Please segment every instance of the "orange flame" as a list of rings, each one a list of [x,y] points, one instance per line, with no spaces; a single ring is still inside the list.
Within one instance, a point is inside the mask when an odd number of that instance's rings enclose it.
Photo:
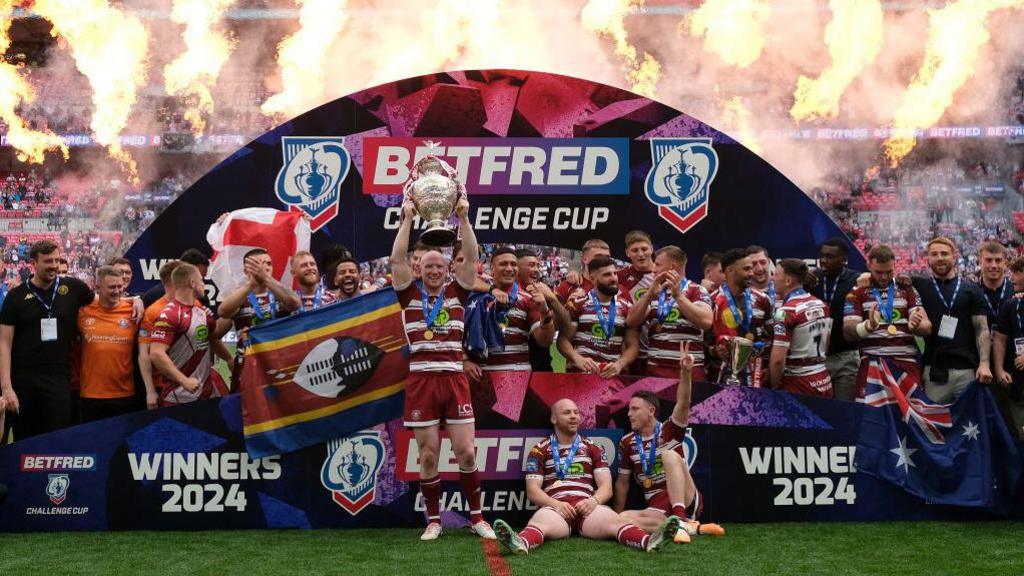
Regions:
[[[139,89],[145,83],[148,35],[140,20],[113,6],[106,0],[36,0],[32,9],[53,24],[52,33],[66,40],[78,69],[88,80],[92,89],[93,110],[90,127],[96,142],[106,147],[110,155],[122,163],[132,183],[138,181],[136,161],[121,147],[120,135],[126,126]]]
[[[770,14],[770,7],[767,0],[706,0],[691,16],[688,21],[684,20],[681,29],[685,29],[687,22],[692,36],[703,37],[705,50],[717,55],[728,64],[744,68],[754,63],[760,56],[766,44],[764,28]]]
[[[233,40],[216,29],[216,24],[233,0],[175,0],[171,14],[172,21],[186,25],[183,36],[187,50],[164,68],[164,80],[167,93],[182,97],[186,105],[184,116],[197,136],[202,134],[206,125],[206,119],[214,110],[214,101],[211,90],[233,47]]]
[[[587,30],[608,35],[615,41],[615,54],[626,67],[626,77],[632,91],[647,97],[654,97],[656,83],[661,76],[661,65],[651,54],[638,51],[629,41],[624,25],[624,18],[632,6],[641,6],[644,0],[589,0],[582,12],[582,23]]]
[[[724,129],[732,136],[750,150],[760,155],[764,151],[754,133],[751,121],[752,114],[747,104],[741,96],[734,96],[723,102],[722,119]]]
[[[261,107],[265,115],[295,115],[321,103],[325,90],[328,51],[347,20],[345,11],[347,0],[296,0],[301,6],[299,18],[300,28],[296,33],[284,39],[278,46],[278,63],[281,72],[282,90],[268,99]]]
[[[957,91],[971,75],[981,50],[991,37],[985,25],[987,18],[995,10],[1014,7],[1024,7],[1024,0],[958,0],[936,10],[928,10],[929,29],[923,64],[914,77],[894,115],[893,132],[883,143],[884,153],[890,165],[895,168],[916,145],[917,131],[929,128],[939,121],[944,113],[952,104]]]
[[[816,80],[800,75],[794,96],[795,101],[790,113],[795,120],[834,118],[838,114],[840,98],[847,88],[877,56],[882,44],[884,18],[880,0],[829,0],[833,16],[825,31],[825,39],[831,58],[831,63]]]
[[[64,159],[68,159],[68,148],[59,137],[48,131],[36,131],[29,128],[17,114],[17,107],[21,104],[29,104],[34,100],[35,94],[32,88],[19,73],[19,68],[0,59],[0,117],[7,126],[7,142],[18,151],[19,160],[38,164],[43,162],[46,151],[58,151],[63,155]],[[0,26],[0,54],[6,52],[11,45],[9,31],[12,20],[9,16],[13,8],[14,0],[0,0],[0,14],[4,14],[4,19]]]

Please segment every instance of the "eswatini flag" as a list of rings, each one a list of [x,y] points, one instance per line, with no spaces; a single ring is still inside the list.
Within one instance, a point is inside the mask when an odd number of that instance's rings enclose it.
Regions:
[[[243,364],[242,381],[243,422],[247,451],[253,458],[288,452],[340,437],[401,416],[408,365],[400,307],[394,290],[384,289],[312,311],[260,325],[249,331],[250,344]]]

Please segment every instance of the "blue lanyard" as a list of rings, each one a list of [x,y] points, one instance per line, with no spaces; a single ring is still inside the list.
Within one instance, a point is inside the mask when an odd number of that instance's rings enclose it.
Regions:
[[[822,279],[823,289],[823,294],[825,302],[830,305],[835,297],[840,281],[842,274],[842,270],[839,275],[837,275],[833,284],[830,292],[829,288],[829,284],[827,275],[823,275]]]
[[[753,315],[753,308],[749,288],[744,290],[743,294],[745,309],[745,316],[741,316],[737,307],[734,299],[728,286],[724,284],[722,292],[725,296],[731,312],[739,327],[744,334],[750,333],[750,329]]]
[[[664,322],[675,303],[674,298],[668,298],[668,289],[663,289],[658,296],[658,302],[657,317],[659,322]],[[686,279],[680,280],[680,293],[685,295],[691,280]]]
[[[934,276],[931,279],[937,294],[940,300],[945,307],[948,314],[952,315],[952,308],[955,303],[961,287],[962,278],[958,277],[950,302],[947,302],[937,281]]]
[[[40,301],[46,312],[48,318],[52,318],[54,314],[52,310],[59,284],[60,277],[58,275],[55,279],[49,303],[46,302],[40,294],[31,285],[31,281],[28,280],[30,292]]]
[[[651,477],[656,457],[657,446],[660,438],[660,434],[662,425],[661,422],[657,422],[654,430],[654,434],[651,441],[649,452],[645,454],[642,438],[639,433],[636,433],[634,439],[642,470],[647,477]]]
[[[892,324],[894,303],[895,297],[895,282],[892,282],[887,289],[887,302],[883,305],[879,291],[876,287],[872,289],[874,297],[884,320],[888,324]]]
[[[552,454],[552,458],[557,478],[562,481],[567,474],[577,452],[581,438],[579,434],[576,434],[564,461],[561,459],[559,446],[556,433],[551,435]]]
[[[248,296],[248,300],[253,310],[253,312],[257,319],[261,322],[265,320],[263,312],[256,295],[251,291]],[[269,311],[268,316],[272,318],[275,311],[276,299],[273,292],[268,291],[268,297]]]
[[[774,279],[769,281],[768,292],[768,296],[772,307],[774,308],[775,304],[776,297],[776,293]]]
[[[508,303],[504,310],[498,313],[498,321],[502,324],[507,324],[507,318],[510,311],[517,303],[519,295],[519,288],[518,283],[514,282],[508,296],[509,296]]]
[[[318,287],[314,297],[314,301],[313,303],[312,310],[316,310],[320,307],[324,288],[322,283]],[[305,311],[304,305],[304,301],[301,292],[300,295],[300,311]]]
[[[429,304],[429,295],[421,280],[418,284],[421,292],[421,298],[423,310],[425,326],[428,328],[432,327],[442,307],[444,300],[444,290],[438,295],[432,307]]]
[[[602,328],[604,340],[609,340],[614,332],[616,315],[616,297],[612,298],[609,304],[609,317],[605,317],[601,304],[597,297],[596,290],[592,290],[590,294],[593,306],[594,306],[598,324]]]
[[[1005,298],[1007,288],[1009,284],[1009,280],[1004,278],[1004,281],[998,297],[997,302],[994,306],[989,299],[988,292],[983,288],[983,294],[986,305],[992,316],[996,316],[998,313],[998,308],[999,306]]]
[[[792,298],[798,296],[807,294],[804,289],[798,289],[791,292],[784,297],[784,306]]]
[[[1021,299],[1017,299],[1015,306],[1015,313],[1016,321],[1018,329],[1017,337],[1024,336],[1024,327],[1022,327],[1021,314],[1020,316]]]

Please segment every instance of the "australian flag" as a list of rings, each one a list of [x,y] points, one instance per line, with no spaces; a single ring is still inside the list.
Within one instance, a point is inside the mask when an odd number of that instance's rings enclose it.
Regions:
[[[859,471],[884,479],[931,503],[975,507],[1002,508],[1017,485],[1021,470],[1019,454],[989,391],[977,382],[967,387],[951,405],[935,404],[926,397],[919,377],[903,370],[895,363],[880,357],[872,357],[868,368],[864,408],[856,453],[856,464]]]

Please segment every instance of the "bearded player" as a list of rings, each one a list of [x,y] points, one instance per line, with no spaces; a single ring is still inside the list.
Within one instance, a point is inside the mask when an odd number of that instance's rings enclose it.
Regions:
[[[475,460],[474,435],[474,420],[469,383],[463,371],[463,341],[465,307],[476,278],[477,242],[469,221],[469,204],[463,196],[456,208],[461,227],[463,261],[453,268],[454,282],[447,282],[448,266],[442,253],[434,249],[424,252],[419,261],[421,278],[415,281],[406,255],[415,209],[409,201],[403,207],[402,220],[390,259],[394,288],[397,293],[410,352],[404,416],[405,426],[413,430],[419,451],[420,467],[420,486],[428,516],[428,524],[421,540],[435,540],[441,535],[440,510],[441,483],[438,473],[438,457],[440,449],[440,426],[443,421],[459,466],[461,487],[470,505],[471,529],[481,537],[493,539],[495,533],[482,517],[480,482]]]
[[[692,377],[696,359],[689,351],[689,341],[680,342],[679,381],[675,406],[670,417],[663,422],[656,420],[660,400],[650,391],[637,391],[631,399],[628,410],[631,431],[620,440],[619,450],[620,458],[618,475],[615,485],[615,510],[620,512],[622,518],[645,529],[653,529],[672,517],[679,517],[683,530],[676,535],[676,542],[689,542],[689,536],[699,534],[723,536],[725,531],[716,524],[700,524],[697,520],[702,507],[700,494],[689,471],[683,446],[689,417]],[[642,490],[648,507],[643,510],[624,511],[631,476]]]
[[[523,531],[517,533],[503,520],[495,521],[495,531],[499,541],[505,548],[516,554],[526,554],[542,545],[544,541],[566,538],[575,533],[590,539],[615,539],[620,543],[631,548],[654,551],[674,538],[680,526],[680,519],[674,516],[666,518],[652,534],[624,519],[605,504],[612,497],[612,482],[609,467],[601,448],[578,432],[580,417],[578,406],[571,400],[562,398],[551,407],[552,435],[532,448],[526,460],[526,484],[528,498],[540,508],[532,517]]]

